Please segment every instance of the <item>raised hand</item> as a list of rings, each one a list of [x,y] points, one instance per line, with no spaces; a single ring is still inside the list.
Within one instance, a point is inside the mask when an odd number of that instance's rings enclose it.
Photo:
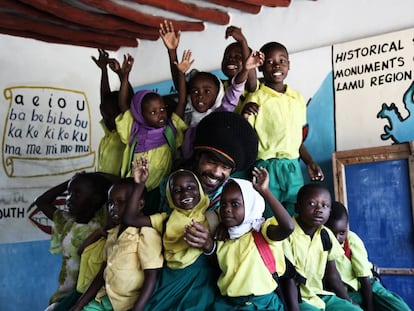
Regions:
[[[124,57],[122,65],[120,69],[119,70],[119,74],[121,78],[124,77],[128,77],[130,72],[132,69],[134,62],[134,58],[129,54],[125,54]]]
[[[237,41],[239,42],[246,41],[246,39],[241,30],[241,28],[234,26],[230,26],[226,28],[225,37],[226,39],[230,37],[232,37]]]
[[[195,61],[191,59],[192,54],[191,50],[185,50],[183,53],[182,59],[181,63],[177,64],[179,63],[175,62],[176,65],[178,70],[182,73],[185,74],[194,62]]]
[[[116,73],[119,74],[120,74],[121,70],[121,66],[117,59],[113,58],[109,58],[108,60],[108,64],[111,70]]]
[[[167,48],[168,49],[172,50],[173,49],[177,49],[177,48],[179,44],[181,32],[179,31],[175,32],[173,24],[171,21],[164,20],[164,22],[160,24],[160,27],[159,32],[164,44]]]
[[[252,184],[254,188],[255,189],[260,193],[262,194],[270,188],[268,188],[269,184],[269,176],[268,172],[265,168],[261,167],[260,168],[254,167],[252,173],[253,177]]]
[[[134,159],[136,160],[132,162],[132,174],[134,178],[135,183],[140,184],[145,184],[148,178],[149,174],[149,162],[147,158],[145,157]]]
[[[263,65],[264,61],[264,53],[263,53],[259,51],[252,51],[247,59],[244,64],[245,68],[246,69],[248,70],[256,68],[262,65]]]
[[[98,49],[99,55],[98,59],[93,56],[91,56],[92,59],[99,68],[103,69],[107,66],[109,58],[109,53],[102,49]]]

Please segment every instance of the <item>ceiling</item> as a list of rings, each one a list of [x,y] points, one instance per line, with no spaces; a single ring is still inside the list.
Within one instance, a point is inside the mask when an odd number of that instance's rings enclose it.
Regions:
[[[167,19],[173,21],[175,29],[183,31],[203,31],[208,23],[223,25],[228,25],[230,21],[230,13],[235,12],[243,12],[249,14],[258,14],[263,6],[270,7],[288,7],[292,0],[145,0],[67,0],[63,1],[53,0],[0,0],[0,33],[9,35],[35,39],[50,43],[55,43],[89,47],[115,51],[122,47],[138,47],[138,40],[158,40],[160,23]]]

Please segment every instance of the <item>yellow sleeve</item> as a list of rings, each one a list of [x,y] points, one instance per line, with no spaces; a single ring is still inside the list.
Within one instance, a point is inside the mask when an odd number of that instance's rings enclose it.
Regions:
[[[131,113],[130,110],[125,111],[125,112],[118,115],[115,120],[117,131],[119,135],[121,140],[124,144],[129,145],[129,141],[131,133],[131,130],[133,122],[134,121]]]
[[[143,270],[144,269],[155,269],[163,267],[162,243],[161,236],[155,229],[147,227],[142,227],[140,233],[140,239],[138,249],[138,253]]]
[[[173,113],[171,118],[173,124],[176,129],[176,141],[177,147],[181,146],[184,138],[184,132],[187,130],[188,126],[184,121],[184,120],[180,118],[177,114]]]
[[[157,213],[149,216],[150,218],[152,228],[154,228],[159,234],[163,234],[164,229],[164,225],[165,221],[168,217],[168,214],[164,212],[162,213]]]

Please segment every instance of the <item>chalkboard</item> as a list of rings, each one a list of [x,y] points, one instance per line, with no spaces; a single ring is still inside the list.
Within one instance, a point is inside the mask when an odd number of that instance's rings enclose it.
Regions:
[[[358,234],[364,242],[369,254],[369,259],[379,267],[382,275],[386,276],[386,284],[387,288],[399,294],[413,309],[414,305],[414,243],[413,192],[414,171],[413,142],[396,145],[334,152],[333,160],[335,199],[343,203],[348,208],[350,229]]]

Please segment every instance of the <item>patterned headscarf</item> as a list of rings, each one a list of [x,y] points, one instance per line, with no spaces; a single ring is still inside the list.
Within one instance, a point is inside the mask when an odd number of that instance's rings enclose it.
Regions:
[[[228,228],[230,239],[235,239],[239,237],[252,230],[259,231],[264,220],[263,213],[265,209],[265,203],[264,199],[253,187],[252,182],[244,179],[232,178],[227,183],[224,187],[233,181],[239,185],[243,198],[245,211],[244,220],[240,225]]]

